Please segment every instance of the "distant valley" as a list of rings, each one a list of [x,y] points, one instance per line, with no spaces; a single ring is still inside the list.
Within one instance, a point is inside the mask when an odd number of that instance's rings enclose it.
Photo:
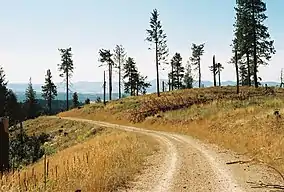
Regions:
[[[71,85],[70,90],[70,100],[72,97],[73,92],[77,92],[79,97],[79,101],[83,102],[88,98],[92,101],[96,99],[98,97],[103,98],[103,86],[102,88],[103,83],[101,82],[95,82],[79,81],[81,82],[76,82]],[[25,91],[28,85],[27,83],[9,83],[8,88],[12,89],[16,94],[17,96],[19,101],[23,101],[25,98]],[[56,84],[58,92],[57,100],[64,100],[66,99],[65,88],[64,84],[62,83],[58,83]],[[37,94],[37,99],[42,99],[41,94],[41,88],[42,84],[33,84],[33,87]],[[155,79],[151,81],[150,80],[151,87],[147,89],[147,93],[152,93],[156,91],[156,81]],[[118,98],[118,82],[114,82],[113,85],[113,98]],[[233,85],[231,86],[236,85],[236,82],[232,81],[226,81],[222,82],[223,87],[224,86]],[[213,82],[209,81],[202,81],[202,83],[205,87],[209,87],[213,85]],[[268,84],[270,86],[276,86],[280,84],[277,82],[262,82],[263,86],[264,84]],[[163,79],[160,82],[160,86],[162,90],[162,83],[164,80],[165,84],[165,88],[167,91],[167,83],[165,83],[169,80]],[[197,83],[194,83],[194,87],[197,87]],[[108,91],[108,86],[107,88],[107,93]]]

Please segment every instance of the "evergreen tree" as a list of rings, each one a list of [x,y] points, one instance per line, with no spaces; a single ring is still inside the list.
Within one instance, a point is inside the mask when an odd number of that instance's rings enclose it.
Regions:
[[[194,79],[193,78],[191,66],[189,62],[188,63],[185,70],[184,81],[183,81],[184,83],[183,88],[184,88],[188,89],[193,88],[193,83]]]
[[[217,71],[218,75],[219,86],[221,86],[221,72],[224,68],[221,63],[217,63],[216,66]]]
[[[36,98],[36,93],[33,88],[31,78],[30,78],[28,86],[25,93],[26,98],[25,100],[26,116],[28,119],[32,119],[38,116],[39,108]]]
[[[74,109],[75,108],[79,106],[79,101],[77,92],[74,92],[73,95],[73,99],[72,100]]]
[[[195,66],[195,70],[198,70],[198,74],[199,88],[201,87],[201,62],[200,64],[201,57],[204,53],[204,45],[206,44],[195,45],[197,44],[192,44],[192,56],[190,57],[190,61],[191,61],[193,66]]]
[[[167,39],[166,41],[167,36],[162,28],[161,22],[159,19],[159,14],[157,10],[155,8],[151,14],[150,23],[150,29],[147,29],[146,31],[148,36],[147,36],[146,40],[151,43],[155,45],[156,64],[156,68],[157,88],[157,95],[160,96],[159,79],[159,64],[160,66],[161,62],[165,62],[168,55],[168,51],[169,51],[167,47]]]
[[[85,101],[86,106],[87,105],[90,104],[90,99],[88,97]]]
[[[137,88],[137,81],[139,78],[138,72],[136,66],[136,64],[133,58],[129,57],[128,58],[126,61],[126,62],[123,67],[124,67],[124,77],[123,75],[124,83],[124,89],[125,93],[130,94],[132,96],[134,96],[136,92]]]
[[[49,113],[50,114],[52,113],[51,106],[52,108],[51,104],[52,106],[52,100],[54,100],[54,99],[57,95],[57,89],[55,84],[53,83],[52,78],[51,72],[49,68],[47,71],[47,73],[45,79],[45,85],[42,86],[42,96],[47,102]]]
[[[259,65],[267,65],[267,63],[271,59],[271,55],[275,54],[274,41],[270,39],[270,35],[268,31],[268,27],[264,25],[264,21],[268,18],[266,14],[266,3],[263,2],[263,0],[237,0],[236,11],[236,21],[234,26],[235,28],[235,36],[238,46],[240,56],[246,56],[247,64],[248,76],[249,76],[248,80],[250,85],[250,76],[251,72],[250,61],[250,55],[254,56],[252,60],[253,61],[252,66],[253,79],[255,87],[258,87],[259,85],[258,81],[259,79],[257,74]]]
[[[176,52],[171,61],[171,63],[172,70],[169,75],[169,76],[171,79],[171,84],[172,90],[175,89],[180,89],[182,86],[182,79],[184,76],[184,67],[182,65],[182,58],[180,54]]]
[[[250,84],[248,79],[249,79],[247,67],[245,64],[241,63],[240,62],[239,68],[240,82],[242,86],[249,86]]]
[[[6,116],[5,115],[6,108],[6,104],[7,90],[8,92],[7,87],[7,82],[5,78],[5,74],[4,71],[2,67],[0,67],[0,117]]]
[[[114,64],[114,62],[112,58],[113,54],[111,54],[110,50],[100,49],[99,52],[99,57],[100,55],[99,61],[103,63],[103,64],[99,66],[99,67],[103,66],[104,62],[108,67],[109,75],[109,100],[112,100],[112,71]]]
[[[137,95],[140,93],[144,95],[145,93],[146,95],[147,91],[146,89],[150,87],[151,85],[150,83],[146,82],[147,78],[147,76],[142,76],[139,72],[138,76],[137,89]]]
[[[8,92],[6,102],[7,102],[6,105],[7,107],[6,114],[9,118],[9,125],[12,126],[16,124],[19,122],[24,120],[23,117],[21,105],[18,103],[17,98],[13,91],[12,90],[8,90]]]
[[[215,88],[216,86],[216,80],[217,70],[216,66],[215,55],[213,57],[213,61],[212,66],[209,66],[209,70],[213,73],[213,84]]]
[[[60,73],[60,77],[64,77],[64,81],[66,82],[66,107],[68,111],[69,109],[69,89],[70,79],[72,76],[72,75],[74,68],[73,64],[72,55],[71,50],[72,52],[71,46],[70,48],[64,49],[59,49],[61,56],[61,64],[58,64]]]
[[[121,75],[122,67],[125,61],[126,53],[123,47],[121,46],[123,45],[116,45],[115,49],[114,50],[114,60],[116,68],[118,68],[119,79],[118,84],[119,82],[118,88],[119,86],[119,98],[121,98]]]

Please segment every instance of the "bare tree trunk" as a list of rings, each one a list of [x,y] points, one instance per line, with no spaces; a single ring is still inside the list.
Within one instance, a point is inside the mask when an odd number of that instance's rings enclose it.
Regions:
[[[283,69],[281,69],[280,82],[280,87],[281,89],[284,85],[283,78]]]
[[[164,93],[165,91],[165,83],[166,82],[162,81],[162,89]]]
[[[177,89],[179,90],[180,89],[180,85],[179,72],[179,67],[177,65],[177,84],[178,82]]]
[[[237,86],[237,95],[239,92],[239,78],[238,63],[238,59],[237,48],[235,51],[235,64],[236,72]]]
[[[136,87],[137,91],[136,89],[136,96],[140,95],[139,94],[139,81],[138,83],[139,79],[136,83],[137,84]]]
[[[174,88],[174,75],[173,70],[174,72],[173,65],[171,62],[171,89],[173,92]]]
[[[201,71],[200,60],[199,58],[198,63],[199,77],[199,88],[201,88]]]
[[[159,66],[158,59],[158,46],[156,41],[156,50],[155,48],[156,54],[156,69],[157,83],[157,96],[160,97],[159,82],[159,68],[158,64]]]
[[[103,79],[104,77],[103,84],[103,94],[104,106],[106,103],[106,83],[105,72],[104,70],[104,74]]]
[[[247,59],[247,63],[248,73],[248,85],[251,86],[251,74],[250,61],[249,62],[250,57],[248,51],[247,51],[246,55]]]
[[[221,74],[220,67],[219,65],[218,74],[219,82],[219,86],[221,86]]]
[[[112,100],[112,65],[113,64],[109,63],[109,100]]]
[[[253,67],[254,69],[253,73],[254,77],[254,82],[256,89],[258,86],[257,71],[257,53],[256,40],[257,42],[256,35],[256,28],[255,13],[255,9],[254,0],[252,0],[253,16],[253,43],[254,41],[253,45],[253,49],[254,63]]]
[[[68,112],[69,109],[69,79],[68,68],[67,66],[66,75],[66,106]]]
[[[120,62],[121,58],[119,56],[119,100],[121,97],[121,60]]]
[[[215,54],[213,57],[213,77],[214,87],[216,87],[216,67],[215,58]]]

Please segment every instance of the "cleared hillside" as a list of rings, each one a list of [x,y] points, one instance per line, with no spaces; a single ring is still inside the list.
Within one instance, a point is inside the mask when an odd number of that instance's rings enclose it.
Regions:
[[[0,180],[1,187],[0,191],[42,191],[45,187],[45,175],[46,177],[46,191],[74,191],[78,189],[85,191],[111,191],[120,187],[125,187],[129,181],[133,180],[136,174],[143,169],[146,158],[158,150],[157,143],[153,139],[146,136],[100,126],[84,122],[80,122],[49,117],[42,117],[24,122],[24,128],[28,135],[37,135],[43,132],[50,135],[50,140],[43,145],[47,154],[48,154],[46,162],[46,173],[44,170],[44,158],[33,164],[26,167],[19,171],[5,175]]]
[[[59,114],[59,116],[74,117],[105,121],[121,124],[131,124],[138,127],[146,127],[150,129],[167,131],[187,134],[220,146],[231,149],[239,153],[248,155],[255,161],[268,164],[281,171],[284,172],[284,152],[283,154],[284,121],[281,115],[284,111],[284,90],[277,88],[256,88],[241,87],[241,93],[237,95],[235,87],[223,87],[221,88],[211,88],[184,90],[162,93],[161,97],[157,98],[154,94],[136,97],[130,97],[116,101],[111,101],[105,106],[102,104],[92,104],[80,109],[76,109]]]

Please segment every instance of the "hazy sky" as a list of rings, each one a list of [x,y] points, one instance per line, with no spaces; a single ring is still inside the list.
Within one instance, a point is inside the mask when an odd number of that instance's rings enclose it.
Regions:
[[[153,51],[148,50],[149,44],[145,41],[146,31],[149,26],[150,13],[154,8],[158,8],[164,29],[168,36],[168,43],[171,58],[175,52],[180,52],[183,58],[184,65],[191,54],[191,43],[205,43],[205,53],[202,59],[202,80],[211,80],[212,76],[208,69],[212,62],[212,55],[216,54],[216,60],[224,65],[225,69],[222,75],[222,80],[235,80],[235,72],[233,66],[227,63],[231,56],[231,45],[234,16],[234,6],[235,0],[141,0],[67,0],[50,0],[46,1],[32,0],[0,0],[0,65],[4,67],[9,82],[27,82],[31,76],[33,83],[42,83],[47,69],[51,69],[55,82],[61,81],[56,64],[60,62],[59,48],[73,47],[74,71],[73,82],[80,81],[101,81],[103,76],[103,68],[98,68],[98,52],[99,48],[113,49],[116,44],[123,44],[129,56],[134,57],[141,72],[151,79],[155,79],[155,63]],[[279,81],[279,69],[284,66],[284,27],[283,23],[284,15],[283,9],[284,5],[284,0],[266,0],[269,18],[266,22],[272,37],[275,41],[276,53],[267,67],[261,67],[260,74],[264,80],[270,80]],[[166,77],[168,71],[161,71],[161,78]]]

